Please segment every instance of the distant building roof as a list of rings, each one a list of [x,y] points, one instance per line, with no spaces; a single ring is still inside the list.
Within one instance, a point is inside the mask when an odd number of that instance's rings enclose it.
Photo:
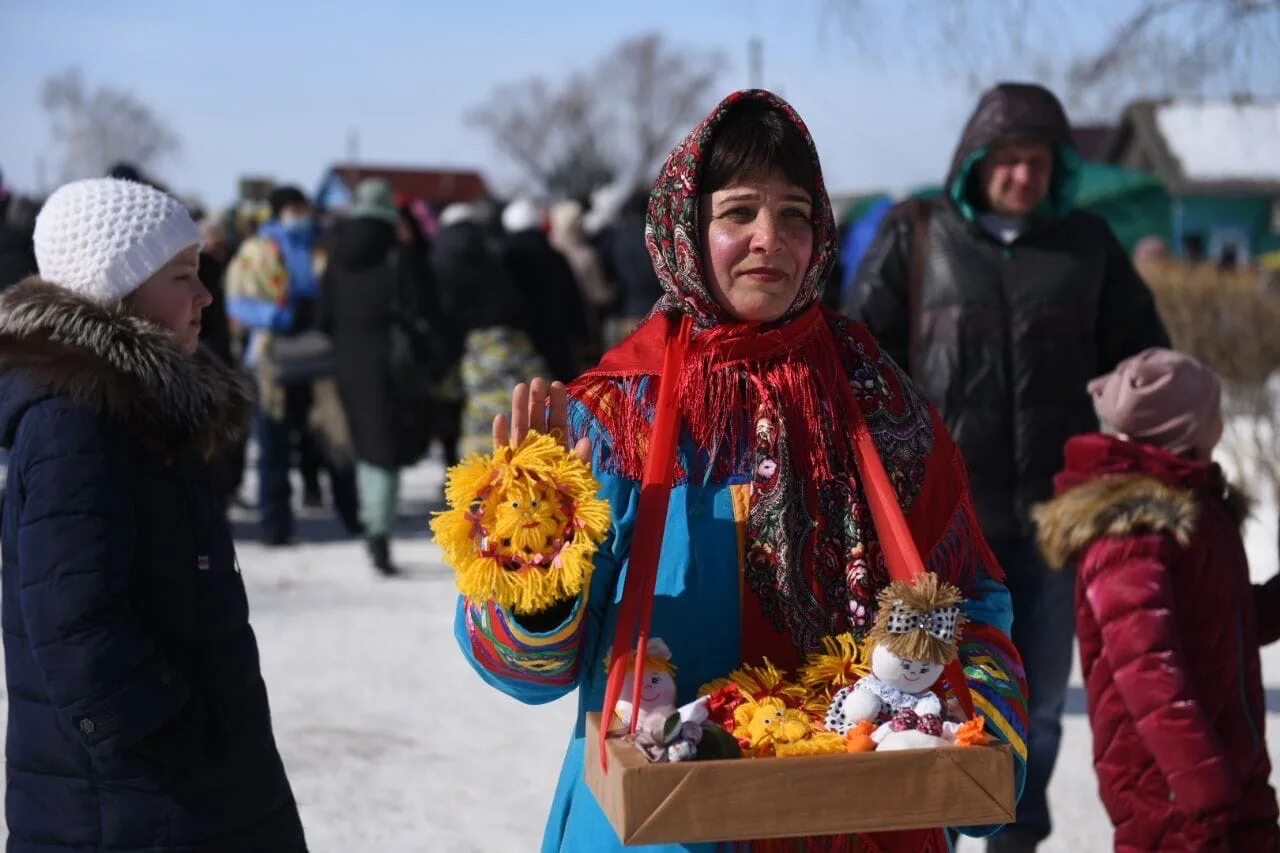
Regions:
[[[1280,101],[1227,100],[1223,101],[1138,101],[1128,107],[1103,157],[1109,161],[1155,173],[1173,194],[1225,194],[1266,195],[1280,193]]]
[[[348,191],[352,191],[359,182],[367,178],[381,178],[387,180],[396,194],[413,199],[421,199],[440,208],[450,203],[476,201],[489,197],[489,190],[482,176],[477,172],[469,170],[436,170],[340,163],[330,167],[329,176],[338,178]]]

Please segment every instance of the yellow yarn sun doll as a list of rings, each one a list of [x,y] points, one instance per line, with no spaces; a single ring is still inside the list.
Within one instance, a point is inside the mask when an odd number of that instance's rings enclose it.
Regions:
[[[449,509],[436,515],[430,525],[449,565],[455,570],[458,590],[476,602],[494,602],[520,613],[535,613],[562,599],[576,597],[589,582],[595,554],[611,523],[608,503],[596,497],[598,485],[588,465],[573,455],[552,435],[531,432],[516,448],[503,447],[488,455],[473,454],[449,470],[446,491]]]

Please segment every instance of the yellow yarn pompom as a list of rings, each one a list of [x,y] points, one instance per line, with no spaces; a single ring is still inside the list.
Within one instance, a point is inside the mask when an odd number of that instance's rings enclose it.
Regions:
[[[793,743],[775,743],[775,754],[779,757],[815,755],[845,753],[847,749],[845,738],[835,732],[815,731],[807,738]]]
[[[871,642],[861,643],[849,632],[836,636],[829,636],[822,639],[824,651],[809,654],[798,672],[800,682],[809,692],[809,706],[825,715],[834,692],[855,683],[871,672]]]
[[[458,589],[475,602],[493,602],[521,613],[537,612],[563,599],[577,597],[589,583],[595,554],[611,523],[609,504],[596,496],[599,486],[588,465],[573,455],[552,435],[530,432],[517,448],[503,447],[489,455],[473,454],[448,471],[446,492],[449,509],[435,515],[430,526],[448,564],[455,570]]]
[[[698,691],[700,696],[707,695],[730,684],[735,684],[745,697],[759,702],[767,698],[777,698],[790,708],[804,708],[809,692],[800,685],[788,681],[785,673],[777,668],[768,658],[764,658],[761,664],[755,665],[746,664],[730,673],[726,678],[716,679],[702,686]]]
[[[758,702],[749,700],[735,709],[735,736],[747,744],[747,753],[755,758],[776,755],[776,749],[784,744],[794,744],[810,737],[813,732],[813,725],[808,715],[801,711],[787,707],[780,698],[768,697]]]

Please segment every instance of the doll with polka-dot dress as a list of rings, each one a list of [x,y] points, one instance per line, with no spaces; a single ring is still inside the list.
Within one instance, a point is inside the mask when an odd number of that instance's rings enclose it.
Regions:
[[[957,656],[957,636],[965,620],[960,610],[961,594],[956,587],[940,582],[936,575],[926,573],[909,582],[893,582],[880,593],[878,614],[869,638],[873,643],[870,674],[834,694],[826,719],[827,729],[844,735],[863,722],[877,725],[870,737],[878,750],[925,748],[949,745],[960,723],[946,719],[943,703],[933,689],[948,663]]]

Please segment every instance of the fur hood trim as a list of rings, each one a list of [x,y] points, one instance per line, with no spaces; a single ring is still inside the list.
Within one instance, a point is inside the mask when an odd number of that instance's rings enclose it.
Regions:
[[[1194,490],[1175,487],[1145,474],[1119,474],[1099,477],[1072,488],[1032,509],[1040,549],[1050,566],[1057,568],[1065,566],[1097,539],[1109,536],[1128,536],[1143,533],[1169,533],[1183,546],[1188,545],[1194,533],[1199,508]],[[1225,498],[1229,510],[1239,523],[1248,513],[1248,502],[1243,493],[1229,486]]]
[[[168,454],[193,447],[206,454],[243,438],[254,406],[250,384],[202,348],[193,358],[182,353],[162,328],[127,313],[120,304],[104,305],[96,303],[33,276],[0,294],[0,370],[18,372],[40,387],[105,414],[109,419],[123,425],[143,441]]]

